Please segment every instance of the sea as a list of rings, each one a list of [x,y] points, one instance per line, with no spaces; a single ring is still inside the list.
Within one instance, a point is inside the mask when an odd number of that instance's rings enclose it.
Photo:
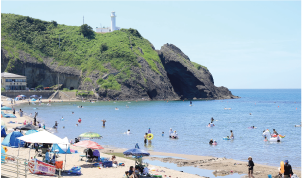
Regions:
[[[215,100],[193,100],[193,105],[190,107],[190,101],[131,101],[100,101],[95,103],[85,102],[52,102],[50,106],[44,105],[32,105],[25,104],[16,106],[16,110],[22,109],[27,114],[38,112],[38,119],[48,127],[51,128],[57,120],[59,124],[58,129],[53,133],[62,138],[66,137],[73,140],[81,134],[89,131],[98,133],[104,138],[93,140],[104,146],[107,145],[114,147],[130,149],[135,147],[137,142],[141,149],[163,152],[207,156],[224,157],[242,161],[247,161],[248,156],[252,156],[254,162],[274,166],[279,166],[281,161],[288,160],[294,169],[299,169],[301,166],[301,127],[294,127],[301,124],[301,89],[231,89],[232,94],[242,98],[237,99]],[[280,134],[285,136],[280,143],[274,142],[265,142],[262,134],[265,129],[273,130],[274,128]],[[154,137],[151,144],[144,145],[144,134],[150,129]],[[170,139],[168,134],[170,127],[179,134],[179,139]],[[230,129],[234,134],[234,140],[223,140],[223,137],[230,136]],[[215,127],[206,127],[213,116]],[[218,144],[214,146],[209,144],[210,139],[216,140]],[[82,118],[82,123],[76,126],[78,118]],[[101,120],[106,120],[106,125],[104,128]],[[125,134],[129,129],[132,134]],[[256,129],[249,129],[252,125]],[[80,109],[76,106],[84,106]],[[115,110],[116,106],[119,110]]]

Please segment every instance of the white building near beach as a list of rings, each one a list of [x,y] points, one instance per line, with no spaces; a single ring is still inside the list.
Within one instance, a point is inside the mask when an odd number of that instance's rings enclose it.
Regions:
[[[103,28],[105,27],[101,28],[96,28],[96,32],[99,33],[106,33],[111,32],[116,30],[120,30],[120,27],[117,27],[116,24],[116,17],[115,12],[111,12],[111,17],[110,15],[111,19],[111,27]]]

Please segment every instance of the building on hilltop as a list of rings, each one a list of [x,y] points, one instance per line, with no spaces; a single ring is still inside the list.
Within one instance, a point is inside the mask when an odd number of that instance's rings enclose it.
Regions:
[[[6,91],[7,90],[26,90],[26,84],[27,86],[26,80],[26,76],[23,76],[11,73],[4,72],[2,73],[1,74],[1,87],[4,87]]]
[[[115,12],[111,12],[111,17],[110,15],[111,19],[111,27],[106,27],[108,28],[102,27],[104,28],[96,28],[96,32],[99,33],[106,33],[111,32],[116,30],[120,30],[120,27],[117,27],[116,24],[116,17]]]

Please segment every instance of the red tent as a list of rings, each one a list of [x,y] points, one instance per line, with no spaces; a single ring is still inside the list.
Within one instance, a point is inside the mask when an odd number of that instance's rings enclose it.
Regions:
[[[97,143],[90,140],[86,140],[79,142],[73,145],[74,146],[87,148],[96,149],[104,149],[102,146]]]

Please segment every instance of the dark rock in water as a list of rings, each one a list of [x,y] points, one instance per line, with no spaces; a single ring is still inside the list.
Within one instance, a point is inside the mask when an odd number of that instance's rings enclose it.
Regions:
[[[164,44],[158,52],[158,53],[167,73],[167,75],[172,85],[175,92],[179,95],[181,99],[187,98],[188,99],[198,98],[199,99],[228,99],[239,98],[233,95],[227,88],[222,86],[218,87],[214,86],[214,82],[213,78],[211,74],[206,67],[200,66],[198,70],[192,63],[188,57],[178,48],[172,44]]]

